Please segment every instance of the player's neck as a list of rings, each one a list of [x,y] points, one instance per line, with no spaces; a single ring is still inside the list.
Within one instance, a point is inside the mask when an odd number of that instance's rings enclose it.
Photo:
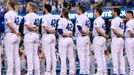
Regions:
[[[127,18],[130,20],[134,18],[132,17]]]
[[[13,9],[14,8],[9,8],[8,11],[12,11]]]
[[[96,15],[96,18],[100,17],[100,15]]]
[[[80,15],[84,14],[82,13],[82,12],[78,14]]]
[[[118,15],[115,15],[114,18],[119,17]]]
[[[47,14],[49,14],[49,12],[44,13]]]
[[[35,12],[33,10],[29,10],[29,13]]]

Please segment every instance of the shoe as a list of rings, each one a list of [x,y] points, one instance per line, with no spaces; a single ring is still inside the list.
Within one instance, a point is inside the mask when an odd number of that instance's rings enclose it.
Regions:
[[[118,75],[116,74],[112,73],[114,74],[111,75]]]
[[[122,75],[126,75],[124,74],[119,74]]]

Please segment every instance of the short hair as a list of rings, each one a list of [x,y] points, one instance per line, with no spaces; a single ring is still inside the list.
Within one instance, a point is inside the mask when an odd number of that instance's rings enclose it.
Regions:
[[[16,4],[14,0],[9,0],[8,3],[14,10],[15,8],[15,6]]]
[[[100,13],[98,14],[101,15],[102,15],[103,11],[101,8],[96,8],[96,10],[95,8],[96,12]]]
[[[133,17],[133,11],[128,10],[128,11],[125,12],[128,13],[132,15]]]
[[[79,10],[83,11],[81,12],[84,13],[85,13],[86,9],[85,7],[81,6],[79,6]]]
[[[69,10],[67,8],[63,8],[62,12],[65,17],[65,18],[69,19],[69,15],[67,14],[69,14]]]
[[[44,5],[45,10],[46,8],[48,12],[51,12],[52,8],[51,5],[47,4]]]
[[[27,4],[29,4],[32,10],[34,10],[38,7],[37,6],[36,4],[32,2],[28,2]]]
[[[118,8],[114,8],[113,11],[117,13],[118,16],[120,16],[121,10]]]

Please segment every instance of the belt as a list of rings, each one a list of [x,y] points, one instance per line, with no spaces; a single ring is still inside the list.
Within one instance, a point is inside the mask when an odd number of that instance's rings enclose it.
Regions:
[[[84,37],[88,35],[80,35]]]
[[[61,37],[68,38],[69,37],[70,38],[73,36],[63,36]]]
[[[98,35],[98,36],[102,36],[103,37],[102,35]]]
[[[51,33],[47,32],[46,34],[53,34],[55,33]]]
[[[116,38],[122,38],[119,36],[113,36],[112,39],[113,37]]]

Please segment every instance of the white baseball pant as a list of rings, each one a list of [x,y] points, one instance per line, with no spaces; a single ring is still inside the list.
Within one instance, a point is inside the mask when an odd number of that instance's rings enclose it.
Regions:
[[[133,75],[134,73],[134,53],[133,55],[134,49],[134,38],[126,38],[125,41],[125,51],[127,55],[127,57],[130,67],[130,75]]]
[[[112,38],[111,47],[112,54],[113,68],[113,72],[114,74],[118,74],[119,72],[120,69],[120,74],[125,74],[126,73],[125,70],[125,62],[123,54],[124,44],[124,40],[122,38],[118,37],[114,37]]]
[[[7,70],[6,75],[14,75],[14,72],[15,72],[15,75],[20,75],[20,62],[19,53],[19,49],[20,37],[18,37],[13,33],[6,33],[6,34],[4,38],[4,43],[5,49],[7,60]],[[15,67],[15,71],[14,71],[14,67]]]
[[[28,72],[27,73],[28,75],[33,74],[33,70],[34,71],[34,75],[40,75],[40,66],[38,52],[39,36],[37,33],[33,32],[28,32],[30,33],[26,33],[24,37],[24,43],[25,51],[27,59]]]
[[[55,48],[56,42],[56,38],[54,34],[43,34],[42,39],[42,45],[44,54],[46,58],[46,72],[56,72],[56,53],[55,55],[56,49]],[[51,67],[52,67],[52,68],[51,69]]]
[[[106,59],[104,51],[105,49],[106,39],[104,37],[100,36],[95,36],[93,40],[93,48],[95,57],[97,64],[97,73],[100,73],[98,74],[103,75],[107,73],[106,63]]]
[[[66,60],[68,57],[69,63],[69,73],[70,75],[74,75],[75,73],[75,62],[74,55],[73,46],[73,42],[72,38],[68,37],[63,37],[59,39],[59,50],[61,61],[61,75],[67,75],[67,66],[66,68],[67,64]]]
[[[80,72],[78,73],[83,74],[90,74],[90,55],[89,57],[90,51],[89,46],[90,40],[88,36],[78,36],[77,39],[76,43],[77,41],[76,45],[77,43],[77,48],[78,56],[80,63]]]

